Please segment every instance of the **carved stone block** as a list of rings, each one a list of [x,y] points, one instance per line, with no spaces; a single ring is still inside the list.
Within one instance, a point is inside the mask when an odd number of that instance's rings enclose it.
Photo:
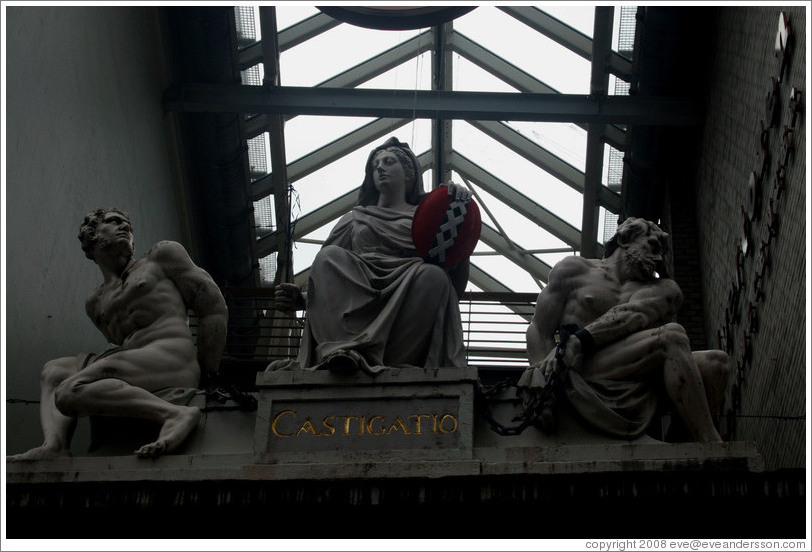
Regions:
[[[475,368],[392,368],[373,376],[366,373],[338,374],[328,371],[295,370],[259,373],[256,380],[259,396],[254,443],[256,463],[315,463],[343,461],[360,462],[371,460],[472,459],[474,385],[478,379]]]

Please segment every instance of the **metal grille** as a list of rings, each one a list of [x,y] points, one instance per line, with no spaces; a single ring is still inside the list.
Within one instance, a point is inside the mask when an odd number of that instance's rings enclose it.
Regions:
[[[525,333],[534,311],[536,295],[531,293],[498,293],[466,292],[460,302],[464,339],[468,364],[483,370],[516,374],[528,365]],[[304,323],[304,316],[288,317],[274,311],[273,288],[230,289],[224,292],[229,308],[229,329],[225,356],[231,361],[250,361],[255,364],[266,365],[274,360],[296,357]],[[196,336],[197,318],[190,312],[190,326]]]
[[[253,6],[236,6],[234,10],[238,44],[239,48],[244,48],[256,42],[257,38],[254,10]]]
[[[618,53],[619,53],[631,59],[634,46],[634,42],[636,30],[636,16],[637,6],[621,6],[618,37]]]
[[[253,138],[247,140],[248,154],[251,177],[252,182],[268,174],[267,156],[266,153],[267,133],[263,133]]]

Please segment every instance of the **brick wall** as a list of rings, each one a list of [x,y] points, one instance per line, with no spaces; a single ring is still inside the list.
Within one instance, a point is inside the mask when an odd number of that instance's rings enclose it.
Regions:
[[[728,440],[755,441],[769,469],[805,466],[805,404],[807,387],[806,328],[806,269],[808,249],[806,238],[806,113],[799,114],[793,128],[788,103],[792,87],[801,88],[806,105],[805,6],[777,7],[725,7],[714,11],[716,33],[696,39],[708,41],[706,113],[696,172],[695,207],[707,345],[720,348],[719,334],[727,329],[730,354],[740,366],[731,376],[721,430]],[[768,127],[764,135],[768,156],[763,180],[762,207],[752,219],[750,252],[737,262],[737,251],[742,239],[744,223],[743,206],[749,212],[748,180],[752,171],[760,172],[761,162],[757,153],[762,119]],[[780,13],[785,11],[795,39],[782,82],[777,82],[778,123],[770,129],[766,106],[767,91],[772,89],[772,78],[779,78],[780,60],[773,54]],[[782,156],[781,145],[785,126],[791,127],[794,150],[787,159],[783,191],[777,192],[775,174]],[[738,302],[729,301],[739,272],[742,284]],[[770,199],[779,223],[771,225]],[[777,228],[777,233],[771,237],[770,228]],[[747,342],[753,353],[748,357]],[[737,314],[738,322],[729,322]]]

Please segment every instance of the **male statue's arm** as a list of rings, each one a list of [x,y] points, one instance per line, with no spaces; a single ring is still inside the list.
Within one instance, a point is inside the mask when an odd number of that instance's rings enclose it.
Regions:
[[[566,259],[554,266],[550,273],[547,284],[538,296],[533,317],[526,332],[527,352],[531,366],[540,364],[550,356],[556,345],[553,336],[560,324],[569,292],[569,284],[579,271],[578,261],[576,257]]]
[[[197,350],[199,364],[206,374],[217,374],[226,342],[228,311],[225,300],[219,288],[208,273],[193,262],[181,244],[165,240],[154,247],[151,257],[160,264],[165,274],[173,281],[180,292],[188,308],[194,311],[198,317]]]
[[[611,308],[595,320],[584,327],[590,337],[580,337],[576,334],[577,339],[569,339],[563,361],[569,366],[579,366],[582,361],[582,354],[586,348],[594,348],[598,349],[635,333],[664,324],[671,316],[675,315],[682,303],[683,295],[678,285],[674,280],[663,278],[643,287],[632,295],[628,301]],[[591,339],[592,343],[584,343],[584,339]]]

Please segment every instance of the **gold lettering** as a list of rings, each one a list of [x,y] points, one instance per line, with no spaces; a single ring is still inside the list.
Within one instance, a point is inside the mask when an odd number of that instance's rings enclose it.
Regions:
[[[344,430],[343,435],[349,435],[350,420],[354,419],[358,419],[357,418],[356,416],[343,416],[344,422]]]
[[[281,429],[291,427],[285,424],[283,417],[289,415],[293,417],[289,424],[297,424],[297,411],[291,410],[285,410],[277,413],[271,424],[272,434],[278,437],[286,437],[306,435],[333,437],[343,422],[343,435],[350,435],[352,430],[352,420],[359,420],[357,435],[361,436],[366,435],[380,436],[400,432],[404,435],[423,435],[423,429],[428,430],[427,424],[423,424],[424,418],[431,419],[431,434],[441,433],[448,434],[458,431],[458,420],[454,414],[411,414],[404,417],[396,416],[390,424],[384,415],[375,415],[370,417],[346,415],[341,416],[329,415],[324,417],[320,422],[321,432],[317,429],[312,419],[308,417],[301,423],[296,431],[286,433]]]
[[[457,420],[454,416],[450,414],[445,414],[442,418],[440,422],[440,431],[444,433],[452,433],[456,431],[458,424]],[[444,422],[449,418],[452,422],[452,427],[449,431],[444,429]]]
[[[430,418],[431,416],[427,414],[415,414],[408,416],[415,419],[415,431],[414,433],[418,435],[422,435],[421,430],[421,418],[424,417]]]
[[[386,429],[383,427],[381,427],[380,431],[373,431],[372,425],[375,420],[379,420],[383,421],[384,418],[381,416],[376,415],[376,416],[371,417],[367,423],[367,427],[366,428],[368,433],[372,435],[383,435],[386,433]]]
[[[315,435],[319,435],[315,428],[310,418],[307,418],[298,431],[296,435],[299,436],[303,432],[307,433],[308,432],[315,436]]]
[[[335,416],[326,416],[322,421],[323,426],[328,432],[322,432],[321,435],[326,436],[331,436],[335,434],[335,429],[330,423],[331,420],[335,418]]]
[[[402,432],[403,431],[404,435],[409,435],[410,431],[407,428],[402,419],[398,416],[386,432],[387,434],[391,434],[393,432],[398,430],[399,427]]]
[[[282,433],[281,434],[277,428],[277,425],[281,417],[286,414],[291,414],[295,417],[295,411],[285,410],[276,415],[272,423],[271,428],[273,434],[279,437],[288,437],[293,436],[293,433],[288,434]]]

